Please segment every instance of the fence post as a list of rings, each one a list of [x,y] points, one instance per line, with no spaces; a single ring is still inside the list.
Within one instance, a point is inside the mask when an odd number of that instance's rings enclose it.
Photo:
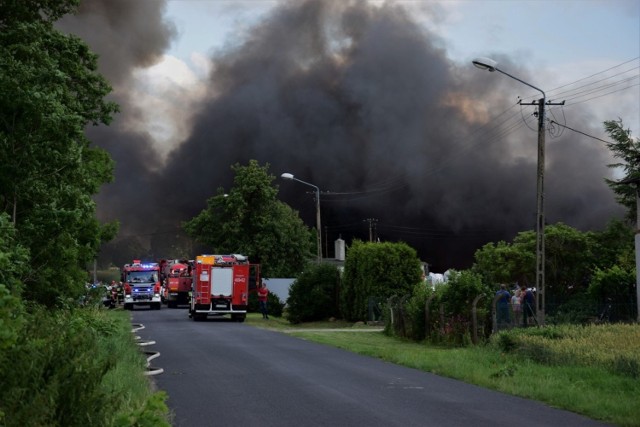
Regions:
[[[426,300],[425,305],[425,338],[429,337],[431,332],[430,319],[430,313],[429,308],[432,301],[435,297],[435,293],[434,293]]]
[[[498,332],[497,313],[497,302],[501,297],[501,295],[497,295],[493,298],[492,303],[492,333],[494,333]]]
[[[474,300],[472,304],[472,326],[473,328],[472,341],[475,346],[478,342],[478,336],[477,331],[478,327],[477,314],[477,304],[480,299],[485,295],[483,294],[479,294]],[[494,304],[495,306],[495,302],[494,300]]]
[[[401,298],[400,299],[398,307],[398,321],[400,328],[402,337],[406,337],[405,316],[405,312],[404,308],[406,301],[410,296],[411,295],[406,295]]]
[[[396,296],[394,295],[390,297],[389,297],[387,301],[388,307],[389,305],[390,315],[390,323],[395,333],[395,322],[394,315],[393,300],[394,300]]]

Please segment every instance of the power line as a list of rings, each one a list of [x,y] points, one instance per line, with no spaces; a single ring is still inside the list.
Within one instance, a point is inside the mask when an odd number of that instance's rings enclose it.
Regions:
[[[607,144],[611,144],[611,142],[610,141],[606,141],[597,137],[593,136],[581,131],[577,130],[565,125],[563,125],[559,123],[552,120],[551,123],[562,127],[572,131],[597,140],[603,142]]]

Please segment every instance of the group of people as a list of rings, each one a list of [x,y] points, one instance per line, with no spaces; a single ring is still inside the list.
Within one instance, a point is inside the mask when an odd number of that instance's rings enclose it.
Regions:
[[[513,312],[514,324],[521,323],[522,327],[527,327],[533,321],[535,321],[535,309],[536,305],[534,292],[523,285],[522,285],[514,291],[512,296],[505,284],[501,284],[499,289],[496,293],[496,303],[497,319],[498,329],[507,325],[511,325],[511,314]]]

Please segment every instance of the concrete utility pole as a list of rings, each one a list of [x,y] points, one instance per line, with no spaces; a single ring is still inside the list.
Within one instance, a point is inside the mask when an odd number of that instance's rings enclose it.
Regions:
[[[640,323],[640,180],[636,180],[636,207],[637,211],[636,214],[636,218],[635,245],[635,254],[636,276],[636,291],[637,313],[637,322]]]
[[[546,260],[545,249],[544,186],[545,160],[545,105],[564,105],[564,101],[560,103],[552,103],[545,100],[546,95],[543,91],[518,79],[517,80],[541,92],[544,96],[537,101],[526,104],[519,102],[520,105],[538,105],[538,151],[537,174],[537,198],[536,231],[536,305],[538,321],[539,325],[545,325],[545,312],[546,306],[545,301],[546,295],[545,260]],[[516,78],[504,73],[504,74],[515,79]]]
[[[617,183],[622,184],[629,184],[635,186],[636,202],[636,227],[634,240],[635,248],[636,283],[637,322],[640,323],[640,178],[627,178],[629,179],[622,180]]]
[[[555,103],[547,102],[545,92],[539,88],[499,69],[496,61],[488,58],[477,58],[472,61],[473,65],[478,68],[492,72],[496,71],[540,92],[543,96],[538,101],[527,104],[519,103],[522,105],[538,105],[538,150],[537,173],[536,246],[536,302],[538,325],[545,325],[545,243],[544,196],[545,147],[545,105],[564,105],[564,101],[560,103]]]

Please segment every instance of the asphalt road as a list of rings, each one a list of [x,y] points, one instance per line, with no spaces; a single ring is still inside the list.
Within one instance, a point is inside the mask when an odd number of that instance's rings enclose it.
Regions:
[[[232,426],[558,426],[568,427],[605,425],[579,415],[553,408],[535,401],[514,397],[475,386],[303,340],[289,335],[222,320],[195,322],[188,318],[187,309],[163,309],[159,311],[136,308],[132,315],[133,322],[143,324],[145,328],[135,333],[143,339],[157,342],[144,350],[160,351],[160,355],[151,364],[164,369],[164,373],[151,377],[158,387],[169,394],[168,404],[173,413],[175,427]]]

